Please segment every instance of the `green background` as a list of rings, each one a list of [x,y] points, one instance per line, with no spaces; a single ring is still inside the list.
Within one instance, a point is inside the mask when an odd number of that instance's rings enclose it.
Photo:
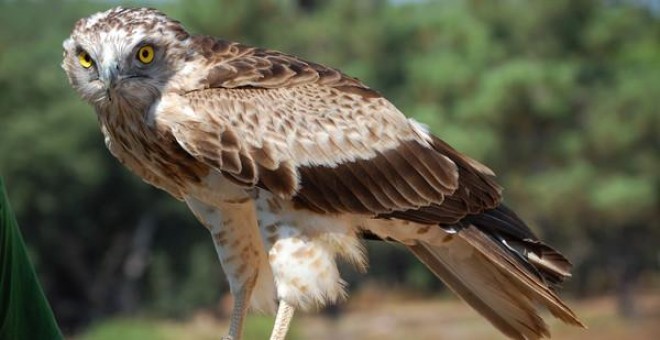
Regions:
[[[566,284],[565,291],[577,298],[616,293],[622,315],[635,315],[634,292],[658,285],[658,246],[660,242],[660,8],[657,1],[486,1],[318,1],[308,0],[202,1],[145,1],[182,21],[189,30],[280,50],[341,69],[381,92],[407,114],[428,125],[433,132],[462,151],[492,167],[505,189],[505,199],[545,240],[565,253],[575,264],[574,278]],[[226,287],[208,235],[182,204],[143,183],[114,160],[105,149],[93,110],[81,101],[69,87],[61,67],[62,45],[77,19],[124,1],[0,1],[0,170],[41,282],[64,333],[73,335],[110,316],[139,314],[155,317],[182,318],[199,309],[214,309]],[[360,290],[362,282],[379,281],[385,286],[432,295],[444,288],[404,251],[390,245],[369,244],[371,271],[366,277],[350,271],[345,275],[352,290]]]

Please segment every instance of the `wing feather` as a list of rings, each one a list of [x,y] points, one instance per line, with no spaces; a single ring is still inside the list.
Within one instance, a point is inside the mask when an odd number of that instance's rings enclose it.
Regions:
[[[182,147],[195,157],[243,185],[264,187],[279,196],[292,199],[297,207],[327,213],[352,213],[387,218],[399,218],[436,224],[454,220],[473,211],[490,208],[500,200],[499,188],[489,176],[492,172],[484,166],[460,154],[438,139],[430,135],[417,123],[408,119],[391,103],[359,81],[333,69],[278,52],[205,37],[197,37],[195,50],[200,50],[209,69],[194,89],[184,91],[183,97],[198,122],[177,122],[173,134]]]

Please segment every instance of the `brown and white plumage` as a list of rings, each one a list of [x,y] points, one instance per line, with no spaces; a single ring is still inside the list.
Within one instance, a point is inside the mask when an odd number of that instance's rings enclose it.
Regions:
[[[274,310],[276,300],[280,305],[273,338],[283,338],[294,308],[308,308],[333,302],[345,294],[335,261],[342,256],[362,268],[366,266],[360,238],[375,238],[403,243],[443,281],[505,334],[513,338],[538,338],[550,334],[535,308],[537,302],[568,323],[582,325],[570,309],[562,303],[551,287],[569,276],[570,263],[556,251],[539,241],[516,215],[501,204],[501,192],[489,168],[451,148],[418,123],[405,117],[396,107],[372,89],[334,69],[282,53],[204,36],[191,36],[178,22],[153,9],[113,9],[78,21],[70,38],[64,42],[65,55],[63,66],[75,90],[95,108],[110,152],[144,180],[183,200],[210,231],[236,301],[229,336],[239,338],[248,301],[261,310]]]

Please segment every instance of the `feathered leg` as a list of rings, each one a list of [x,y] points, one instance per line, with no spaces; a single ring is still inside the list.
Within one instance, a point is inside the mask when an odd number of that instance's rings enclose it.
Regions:
[[[255,280],[251,280],[254,282],[250,282],[245,285],[237,292],[233,293],[234,301],[230,322],[229,334],[227,337],[223,337],[223,340],[235,340],[240,339],[242,335],[243,325],[247,312]]]
[[[247,200],[236,202],[224,202],[215,207],[193,198],[185,198],[188,205],[197,218],[208,228],[211,233],[217,253],[226,276],[234,299],[234,304],[230,322],[229,336],[224,339],[237,340],[241,338],[244,321],[262,263],[268,263],[258,229],[253,201]]]
[[[295,308],[287,303],[283,300],[280,300],[275,322],[271,336],[269,340],[284,340],[288,331],[290,323],[293,317],[295,310]]]

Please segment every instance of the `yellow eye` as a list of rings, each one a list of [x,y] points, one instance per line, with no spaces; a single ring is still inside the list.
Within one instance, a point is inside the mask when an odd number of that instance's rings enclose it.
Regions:
[[[148,64],[152,62],[155,56],[154,48],[150,45],[145,45],[138,50],[137,56],[138,60],[144,64]]]
[[[86,52],[85,51],[81,51],[78,55],[80,65],[85,68],[88,68],[92,66],[94,62],[90,55]]]

